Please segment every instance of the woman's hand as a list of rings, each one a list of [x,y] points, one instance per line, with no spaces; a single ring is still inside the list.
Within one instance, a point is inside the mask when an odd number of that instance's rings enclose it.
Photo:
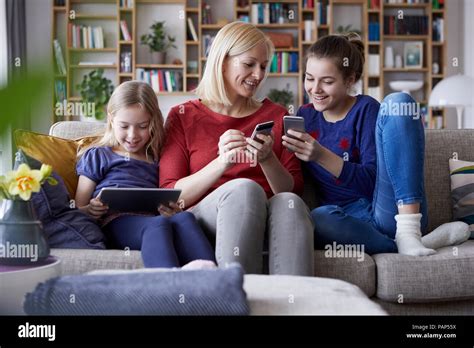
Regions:
[[[289,150],[294,152],[296,157],[306,162],[310,161],[317,162],[321,154],[323,147],[312,137],[307,133],[290,130],[287,132],[297,139],[289,137],[285,135],[282,136],[283,141],[282,144]]]
[[[262,163],[269,159],[273,153],[274,136],[272,131],[270,135],[258,134],[255,136],[263,142],[261,142],[248,138],[246,139],[247,143],[246,150],[248,151],[247,156],[254,162],[256,158],[257,163]]]
[[[229,129],[220,136],[218,145],[219,151],[219,162],[225,164],[226,169],[230,167],[235,163],[235,159],[233,162],[232,158],[238,158],[238,152],[244,151],[247,144],[246,139],[244,133],[238,130]]]
[[[158,207],[158,211],[160,214],[161,215],[166,217],[170,217],[178,213],[183,211],[179,204],[175,202],[169,202],[169,207],[166,206],[162,204]]]
[[[105,205],[101,202],[99,198],[92,198],[89,203],[85,208],[86,208],[86,213],[97,219],[98,219],[107,213],[108,209],[109,209],[107,205]]]

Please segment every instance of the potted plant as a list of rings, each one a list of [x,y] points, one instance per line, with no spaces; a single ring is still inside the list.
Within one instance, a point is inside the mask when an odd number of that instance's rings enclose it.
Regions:
[[[102,69],[98,69],[90,72],[89,74],[85,75],[82,82],[76,86],[79,90],[83,103],[89,102],[94,104],[94,115],[86,115],[89,116],[94,116],[96,120],[104,120],[106,114],[105,107],[107,104],[113,91],[114,87],[111,80],[103,76],[104,70]]]
[[[361,35],[361,31],[357,29],[353,29],[351,24],[350,26],[350,24],[346,26],[340,25],[336,28],[336,33],[341,34],[346,34],[351,32],[355,33],[359,35]]]
[[[293,103],[294,97],[293,92],[289,91],[289,86],[287,86],[286,89],[282,90],[274,89],[270,89],[269,93],[268,93],[267,97],[274,102],[279,104],[287,108]]]
[[[141,44],[148,45],[152,56],[152,63],[157,64],[163,64],[166,60],[166,52],[170,47],[177,48],[174,44],[176,38],[166,34],[165,26],[164,25],[165,21],[156,21],[151,25],[149,33],[141,36]]]

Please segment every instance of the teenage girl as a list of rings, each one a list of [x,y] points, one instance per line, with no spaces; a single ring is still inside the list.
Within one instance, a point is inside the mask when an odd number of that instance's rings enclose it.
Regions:
[[[317,184],[322,205],[311,212],[315,226],[315,245],[318,250],[334,243],[364,245],[365,252],[369,254],[398,252],[402,254],[424,256],[435,253],[435,249],[465,241],[469,236],[468,225],[462,222],[444,224],[421,239],[422,232],[427,232],[427,208],[424,187],[424,129],[417,105],[413,98],[404,93],[394,93],[385,97],[381,104],[371,97],[364,95],[350,96],[351,89],[361,77],[364,64],[363,44],[357,34],[333,35],[323,37],[310,47],[306,62],[305,87],[310,103],[299,108],[297,114],[305,118],[306,133],[289,131],[294,138],[283,136],[283,145],[294,152],[299,159],[303,160]]]

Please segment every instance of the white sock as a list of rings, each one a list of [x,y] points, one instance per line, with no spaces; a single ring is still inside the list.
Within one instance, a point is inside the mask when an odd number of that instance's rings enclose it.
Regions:
[[[433,249],[438,249],[442,247],[454,245],[462,243],[466,241],[470,236],[469,225],[460,221],[443,224],[428,234],[422,237],[422,242],[425,247]]]
[[[397,222],[397,227],[395,239],[399,253],[402,254],[416,256],[427,256],[436,253],[436,250],[425,248],[421,241],[421,236],[420,223],[422,214],[418,213],[419,214],[399,214],[394,217]]]
[[[213,269],[217,268],[217,266],[213,261],[207,260],[197,259],[199,260],[194,260],[181,267],[182,270],[188,270],[207,269]]]

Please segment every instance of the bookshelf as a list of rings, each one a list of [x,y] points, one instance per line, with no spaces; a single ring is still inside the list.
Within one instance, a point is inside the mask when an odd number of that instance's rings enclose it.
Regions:
[[[378,100],[392,91],[389,86],[390,81],[404,79],[425,81],[422,90],[413,93],[414,98],[426,105],[431,89],[445,77],[446,65],[446,2],[451,0],[114,0],[53,0],[52,41],[57,39],[61,47],[66,67],[66,75],[55,69],[55,80],[54,103],[63,98],[67,101],[77,102],[81,100],[74,86],[92,69],[104,68],[105,75],[113,81],[114,85],[140,77],[151,83],[155,79],[155,91],[158,96],[169,96],[190,95],[202,76],[207,56],[206,52],[218,30],[231,21],[240,20],[252,23],[267,33],[281,34],[291,38],[289,44],[284,47],[277,47],[267,80],[259,96],[264,97],[271,88],[283,89],[288,88],[294,93],[293,105],[286,106],[292,114],[296,112],[297,106],[307,102],[303,86],[304,76],[304,58],[309,46],[322,36],[338,32],[338,28],[351,26],[350,30],[359,30],[365,44],[366,64],[360,92],[374,96]],[[140,44],[140,36],[157,20],[164,21],[169,34],[176,37],[176,49],[169,50],[166,64],[153,64],[149,57],[148,48]],[[421,67],[411,68],[385,65],[385,53],[388,46],[392,47],[395,55],[403,55],[404,45],[408,42],[423,42],[423,63]],[[72,25],[102,27],[104,38],[104,47],[74,47],[67,28]],[[406,16],[425,16],[425,32],[406,35],[385,30],[387,18],[401,12]],[[444,128],[446,123],[443,111],[426,109],[427,117],[426,126],[430,128]],[[171,75],[175,81],[169,89],[156,84],[156,79],[170,82]],[[124,24],[128,32],[128,37],[124,33]],[[61,120],[55,114],[54,121]],[[162,72],[169,75],[161,77]],[[90,65],[79,65],[85,62]]]
[[[423,81],[423,86],[420,91],[415,91],[411,94],[420,105],[426,128],[446,128],[445,111],[433,110],[427,106],[431,91],[435,85],[445,77],[446,65],[446,45],[445,41],[446,31],[446,9],[445,5],[448,0],[405,0],[401,1],[387,0],[369,0],[367,15],[369,23],[380,23],[371,29],[378,29],[378,33],[373,31],[369,32],[370,37],[368,41],[369,54],[373,53],[378,55],[380,74],[376,76],[366,76],[369,87],[377,85],[382,96],[395,92],[390,88],[389,81],[402,80],[412,80]],[[422,44],[422,57],[421,66],[413,67],[407,66],[407,57],[408,47],[412,47],[417,42]],[[397,66],[396,58],[391,64],[386,54],[390,47],[393,52],[393,57],[399,55],[402,59],[402,66]],[[403,22],[403,26],[398,24]],[[370,61],[368,69],[370,70]]]
[[[420,80],[424,82],[422,89],[411,94],[421,105],[421,110],[425,115],[425,128],[446,128],[445,111],[431,110],[427,105],[432,88],[445,77],[446,65],[446,4],[447,0],[302,0],[302,12],[303,22],[312,19],[315,23],[309,36],[312,41],[305,39],[302,43],[300,51],[304,54],[313,41],[327,34],[332,34],[337,32],[338,27],[351,25],[351,30],[358,29],[365,44],[366,62],[362,79],[362,92],[371,95],[379,101],[387,94],[394,92],[390,87],[390,81],[401,80]],[[423,60],[420,67],[413,68],[405,66],[404,47],[409,42],[421,42]],[[412,22],[412,33],[390,30],[389,20],[390,16],[397,16],[400,22]],[[402,66],[387,65],[385,54],[387,47],[392,47],[394,54],[402,56]],[[419,18],[412,19],[413,16],[424,17],[423,27],[418,22]],[[301,27],[303,38],[307,27],[303,23]],[[302,102],[307,102],[304,96]]]

